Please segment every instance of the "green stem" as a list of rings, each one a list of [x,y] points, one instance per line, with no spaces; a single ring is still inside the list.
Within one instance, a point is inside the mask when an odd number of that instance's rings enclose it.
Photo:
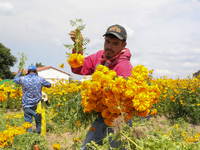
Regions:
[[[79,36],[77,23],[77,18],[76,20],[76,39],[79,39]],[[79,45],[80,44],[76,43],[76,53],[80,52],[79,51]]]
[[[125,119],[124,114],[121,109],[120,105],[115,94],[114,95],[114,96],[120,109],[121,114],[123,118],[123,122],[126,123],[124,120]]]
[[[141,150],[144,150],[139,146],[133,141],[128,137],[121,131],[119,132],[127,139],[131,142],[137,147]]]
[[[97,144],[93,141],[90,142],[98,149],[96,150],[101,150]]]

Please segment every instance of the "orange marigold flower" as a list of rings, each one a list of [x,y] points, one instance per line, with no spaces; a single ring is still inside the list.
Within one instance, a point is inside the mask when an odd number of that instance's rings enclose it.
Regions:
[[[149,74],[152,74],[154,70],[154,69],[150,70],[149,69]]]
[[[153,115],[157,114],[157,109],[153,108],[152,112],[151,110],[151,115]]]
[[[90,129],[91,132],[94,132],[95,130],[94,126],[93,128],[92,126]]]
[[[109,126],[112,126],[112,121],[109,119],[104,119],[105,124]]]

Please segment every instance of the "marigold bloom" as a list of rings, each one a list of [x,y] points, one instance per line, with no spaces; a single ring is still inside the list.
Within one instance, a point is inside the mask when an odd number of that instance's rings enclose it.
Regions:
[[[82,65],[84,62],[84,56],[81,54],[73,53],[75,54],[70,54],[69,59],[67,60],[69,65],[73,68],[77,68],[81,66],[82,66]]]
[[[59,65],[60,68],[64,68],[64,63],[63,63]]]
[[[153,115],[157,114],[157,109],[153,108],[152,112],[151,110],[151,115]]]
[[[90,129],[91,132],[94,132],[95,130],[94,126],[93,128],[92,126]]]
[[[95,72],[93,73],[90,81],[84,81],[81,86],[82,88],[81,96],[83,101],[81,103],[84,108],[84,112],[92,113],[92,111],[101,112],[104,119],[105,118],[104,122],[108,125],[111,126],[114,119],[123,113],[126,114],[124,119],[127,121],[131,119],[136,111],[136,115],[143,116],[143,117],[147,116],[150,110],[149,110],[153,104],[158,102],[158,98],[160,94],[160,90],[158,86],[152,84],[151,86],[147,84],[148,70],[145,66],[139,65],[133,68],[131,77],[127,79],[120,77],[116,77],[116,71],[111,70],[107,67],[102,65],[98,65]]]
[[[74,142],[78,142],[78,137],[75,137],[74,140]]]
[[[60,144],[56,143],[54,144],[53,145],[53,149],[58,150],[60,150],[61,147]]]
[[[28,122],[25,122],[23,125],[24,128],[27,129],[32,127],[32,124]]]

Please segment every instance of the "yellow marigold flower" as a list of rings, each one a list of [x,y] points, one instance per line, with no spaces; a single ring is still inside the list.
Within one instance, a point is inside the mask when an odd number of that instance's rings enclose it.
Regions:
[[[136,110],[140,112],[144,111],[151,107],[151,101],[148,99],[150,99],[149,95],[145,94],[147,93],[141,92],[143,93],[137,93],[139,94],[135,95],[134,99],[132,100],[133,102],[133,106],[135,109]]]
[[[32,124],[28,122],[25,122],[23,125],[24,128],[27,129],[32,127]]]
[[[60,150],[61,147],[60,144],[56,143],[54,144],[53,145],[53,149],[58,150]]]
[[[195,141],[199,141],[199,134],[197,132],[194,137],[195,139]]]
[[[96,69],[96,71],[100,71],[104,73],[104,74],[108,73],[109,69],[109,68],[103,65],[98,65]]]
[[[178,128],[178,124],[174,124],[173,128],[179,129]]]
[[[80,54],[74,53],[75,54],[70,54],[69,59],[67,60],[69,65],[73,68],[77,68],[81,66],[82,66],[82,65],[84,62],[84,56]]]
[[[60,68],[64,68],[64,63],[63,63],[59,65]]]
[[[74,142],[78,142],[78,137],[75,137],[74,140]]]

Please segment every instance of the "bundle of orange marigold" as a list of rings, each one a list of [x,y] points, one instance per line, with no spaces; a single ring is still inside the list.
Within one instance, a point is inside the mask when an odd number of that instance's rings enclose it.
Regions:
[[[158,102],[158,98],[160,94],[160,91],[157,85],[150,85],[147,83],[148,73],[148,69],[142,65],[138,65],[132,69],[132,75],[126,79],[122,77],[117,77],[115,71],[111,70],[107,67],[102,65],[98,65],[95,72],[92,75],[92,80],[83,81],[81,86],[83,90],[81,94],[82,98],[82,102],[81,103],[84,108],[84,112],[90,113],[93,111],[100,112],[102,116],[106,120],[104,120],[107,125],[111,126],[114,119],[121,115],[124,117],[124,121],[126,122],[132,118],[135,114],[139,116],[145,117],[150,113],[150,109],[153,104]]]

